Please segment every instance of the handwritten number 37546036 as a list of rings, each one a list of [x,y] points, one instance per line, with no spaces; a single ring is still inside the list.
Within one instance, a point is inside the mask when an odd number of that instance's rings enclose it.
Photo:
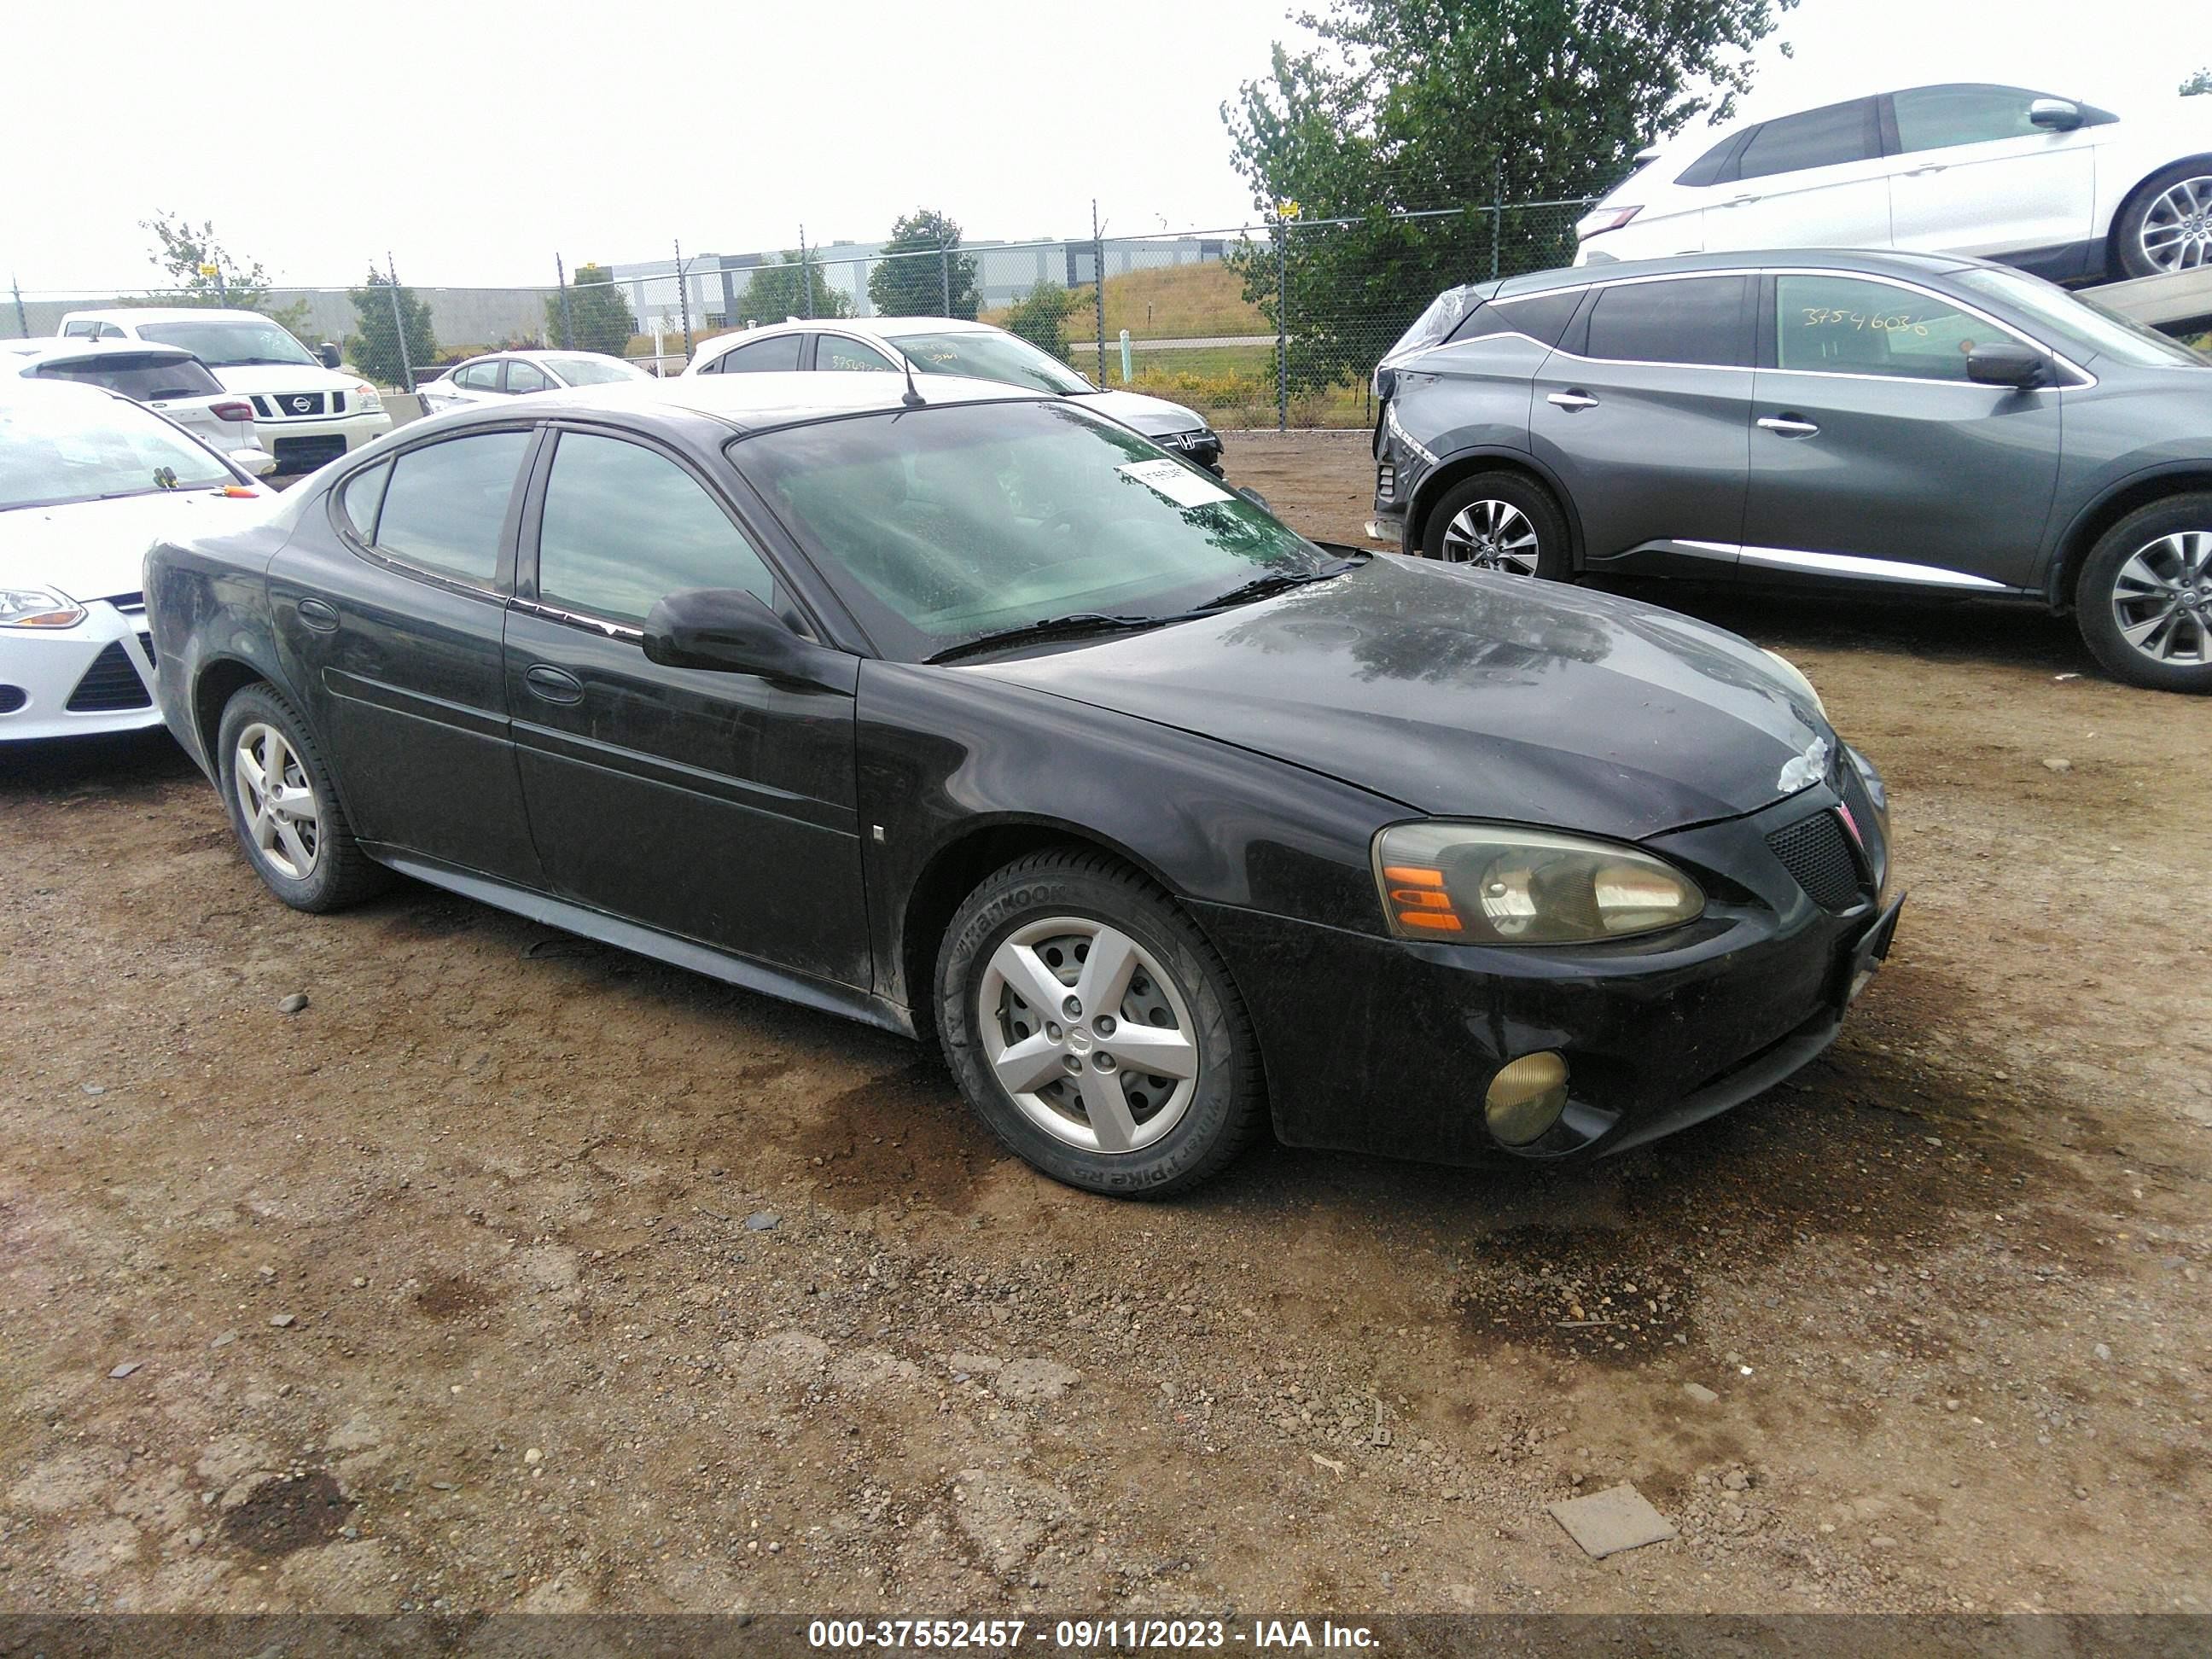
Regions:
[[[1802,313],[1806,328],[1846,327],[1857,331],[1908,332],[1924,338],[1929,331],[1925,323],[1914,319],[1908,313],[1887,314],[1869,313],[1828,307],[1802,307]]]

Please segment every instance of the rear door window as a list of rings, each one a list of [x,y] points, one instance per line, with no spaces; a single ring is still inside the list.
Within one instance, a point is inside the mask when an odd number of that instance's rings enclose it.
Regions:
[[[1736,179],[1748,179],[1871,159],[1881,154],[1875,100],[1865,99],[1823,107],[1767,122],[1753,131],[1734,168]]]
[[[509,360],[507,363],[505,389],[509,394],[520,394],[551,389],[552,380],[533,364],[520,360]]]
[[[427,445],[397,457],[376,520],[374,544],[379,552],[399,562],[489,588],[497,584],[502,534],[520,466],[532,439],[528,431],[507,431],[467,435]]]
[[[468,365],[455,372],[453,378],[456,385],[471,390],[495,393],[499,389],[500,362],[491,362]]]
[[[717,372],[727,373],[795,371],[799,368],[800,347],[805,337],[801,332],[795,331],[742,344],[719,358]]]
[[[1746,366],[1749,360],[1744,302],[1747,279],[1741,276],[1711,276],[1628,283],[1600,290],[1589,320],[1585,356],[1605,360],[1684,364]]]

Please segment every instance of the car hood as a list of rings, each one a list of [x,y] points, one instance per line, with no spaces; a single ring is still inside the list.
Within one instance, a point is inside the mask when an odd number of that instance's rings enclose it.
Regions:
[[[1149,437],[1197,430],[1208,425],[1204,417],[1190,409],[1161,398],[1121,390],[1107,389],[1078,395],[1085,404]]]
[[[1656,607],[1589,591],[1382,556],[1355,571],[1246,608],[1030,657],[984,663],[969,671],[1204,735],[1332,776],[1431,815],[1498,818],[1632,840],[1757,810],[1802,786],[1806,750],[1835,739],[1827,724],[1759,648],[1730,634]]]
[[[254,364],[210,368],[211,371],[228,391],[245,395],[301,392],[351,392],[362,380],[316,365],[273,365]]]
[[[68,598],[82,601],[139,592],[143,587],[143,556],[155,540],[240,529],[271,497],[226,497],[216,489],[155,493],[107,501],[0,511],[0,584],[59,589]]]

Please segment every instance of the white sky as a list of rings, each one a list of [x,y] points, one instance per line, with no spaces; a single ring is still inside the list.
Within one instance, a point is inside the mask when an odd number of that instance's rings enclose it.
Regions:
[[[1111,234],[1222,228],[1249,216],[1217,110],[1241,80],[1265,74],[1270,40],[1296,38],[1285,0],[1196,0],[1182,5],[982,5],[966,0],[837,0],[814,5],[545,0],[296,0],[276,13],[113,0],[87,13],[54,0],[17,0],[7,28],[8,91],[0,97],[0,152],[12,161],[0,220],[0,265],[28,295],[149,283],[141,220],[161,207],[214,222],[222,240],[287,283],[347,284],[391,247],[404,280],[424,284],[550,283],[556,250],[574,264],[659,258],[679,235],[688,252],[734,252],[834,239],[879,240],[896,215],[922,204],[947,210],[972,236],[1014,239],[1086,231],[1094,192]],[[1767,47],[1745,114],[1770,114],[1883,88],[1951,79],[2009,80],[2128,109],[2165,99],[2212,46],[2212,36],[2181,27],[2202,0],[1808,0],[1782,24],[1795,59]]]

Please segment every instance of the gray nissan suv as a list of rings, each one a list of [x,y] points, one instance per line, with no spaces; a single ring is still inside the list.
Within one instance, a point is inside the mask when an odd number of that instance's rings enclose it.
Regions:
[[[1843,584],[1868,590],[2021,599],[2071,612],[2096,659],[2115,677],[2148,688],[2212,693],[2212,359],[2033,276],[1984,261],[1943,255],[1826,251],[1704,255],[1553,271],[1452,289],[1439,296],[1376,369],[1376,514],[1396,521],[1405,550],[1556,580],[1604,572]]]

